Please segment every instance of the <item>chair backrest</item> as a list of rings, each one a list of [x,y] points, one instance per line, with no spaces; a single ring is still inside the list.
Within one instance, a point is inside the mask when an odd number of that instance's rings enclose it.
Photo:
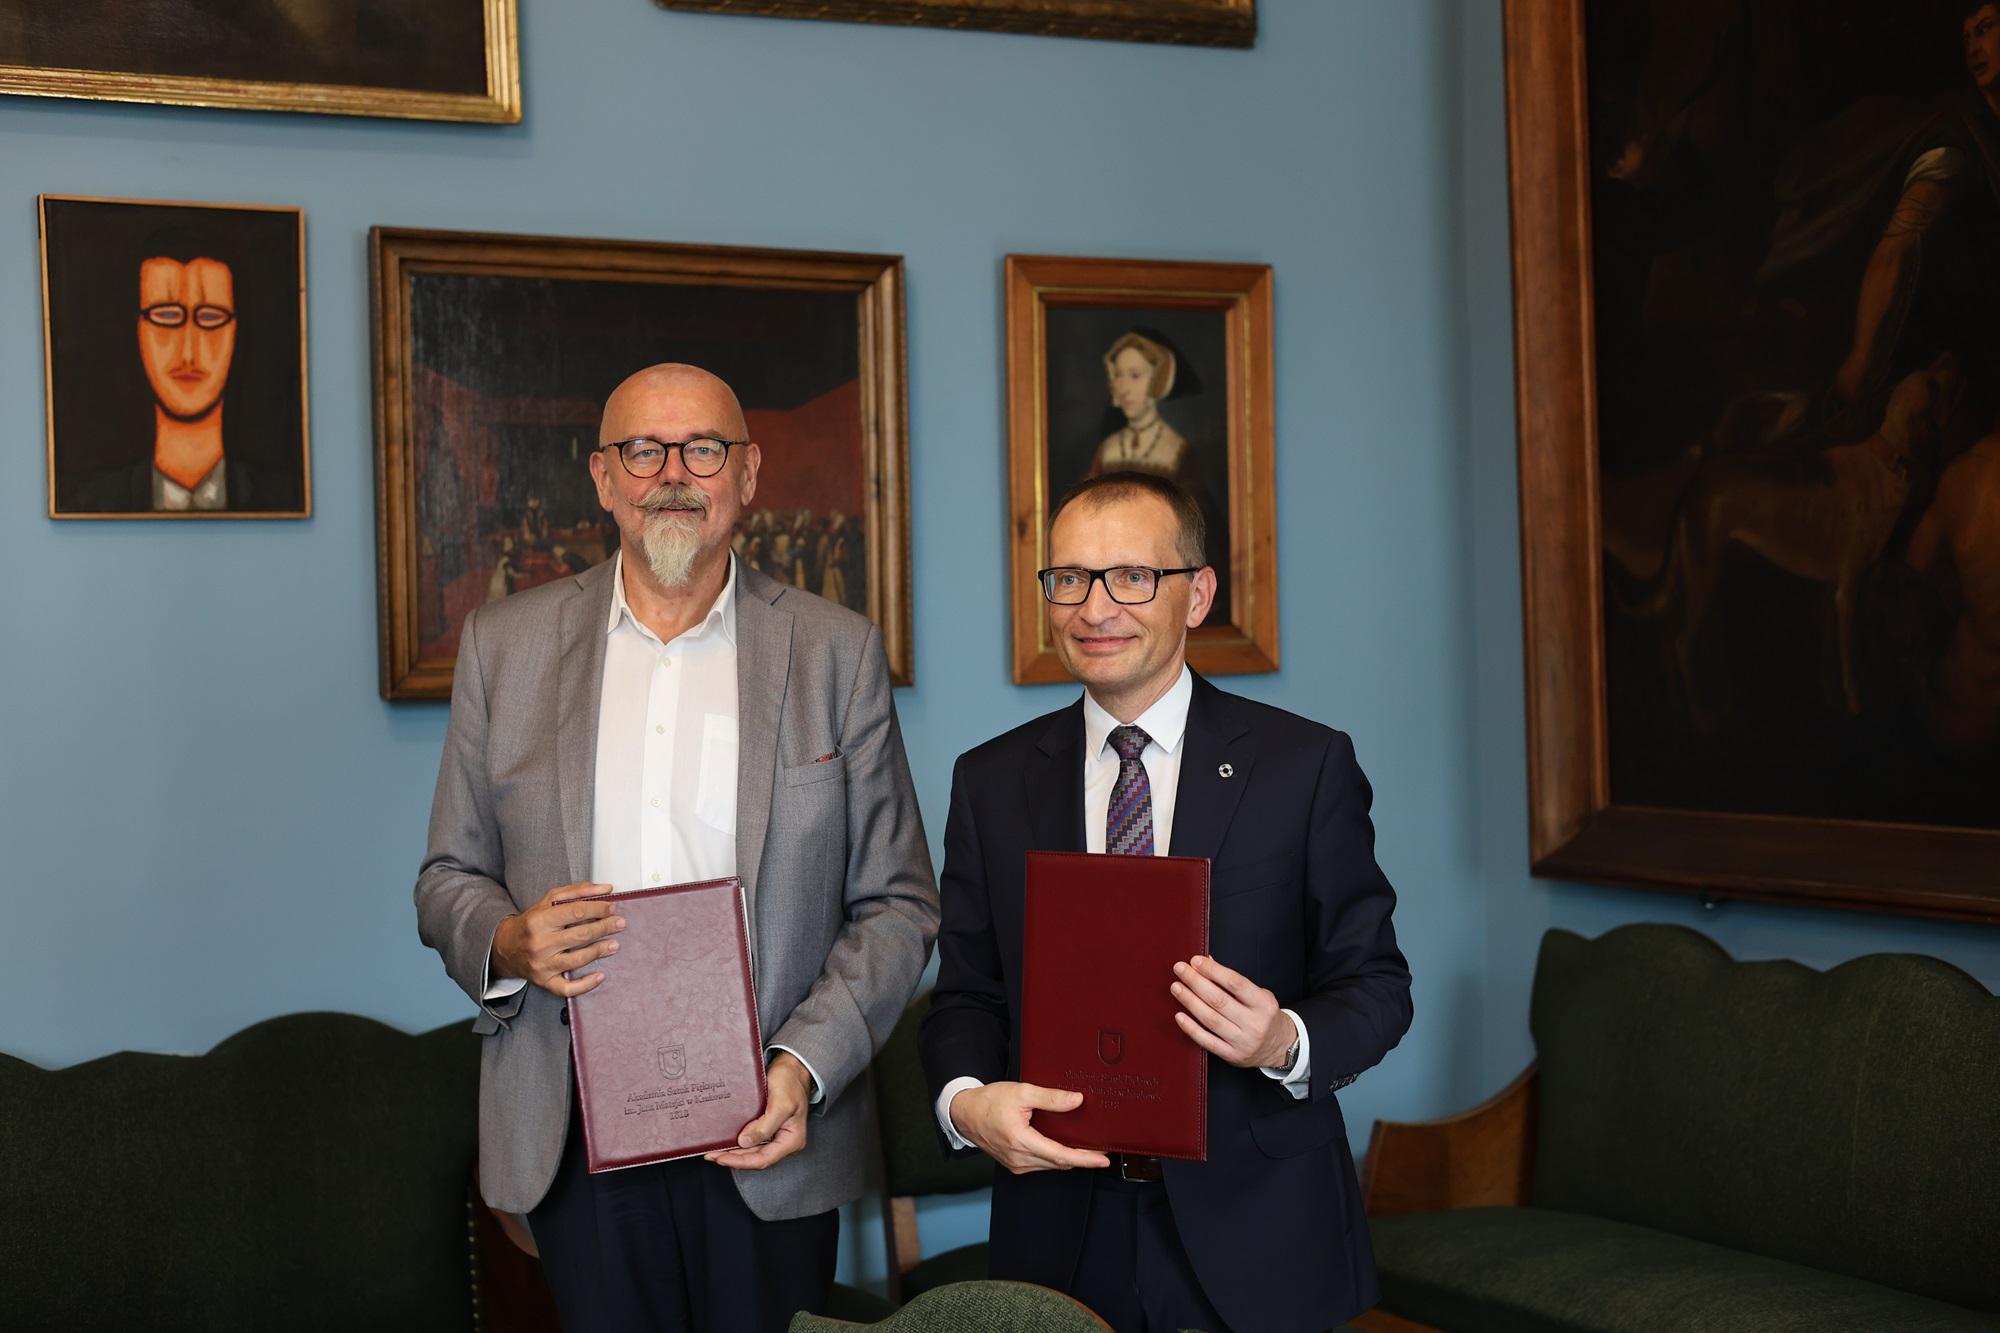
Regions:
[[[920,1294],[888,1318],[866,1325],[802,1313],[794,1317],[789,1326],[790,1333],[842,1333],[862,1327],[893,1333],[963,1333],[967,1330],[1006,1330],[1010,1333],[1109,1333],[1109,1326],[1087,1307],[1060,1292],[1027,1283],[996,1280],[957,1282]]]
[[[478,1041],[464,1022],[416,1037],[350,1014],[302,1014],[257,1023],[199,1057],[122,1053],[56,1071],[0,1055],[0,1273],[7,1274],[4,1321],[11,1327],[125,1327],[164,1323],[209,1329],[472,1328],[473,1318],[467,1191],[475,1148]]]
[[[917,1039],[918,1028],[931,1003],[927,991],[911,1002],[871,1065],[885,1172],[885,1193],[892,1197],[963,1193],[991,1186],[994,1166],[985,1156],[947,1156],[941,1144],[935,1109],[921,1063]]]
[[[1541,1073],[1534,1204],[1621,1220],[1877,1282],[1980,1310],[2000,1310],[2000,1001],[1964,973],[1934,958],[1872,954],[1821,973],[1792,962],[1736,962],[1700,933],[1673,926],[1630,925],[1591,940],[1554,929],[1543,940],[1530,1013]]]
[[[872,1064],[871,1072],[884,1174],[883,1229],[890,1298],[901,1299],[903,1277],[922,1259],[915,1204],[917,1196],[970,1192],[991,1186],[993,1163],[982,1155],[947,1156],[940,1142],[935,1111],[919,1056],[918,1029],[931,1001],[928,991],[912,1000]]]

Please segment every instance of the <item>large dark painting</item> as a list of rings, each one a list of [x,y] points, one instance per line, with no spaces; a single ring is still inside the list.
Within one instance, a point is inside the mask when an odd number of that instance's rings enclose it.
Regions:
[[[44,197],[39,201],[43,249],[50,517],[305,517],[310,511],[302,212],[297,209]]]
[[[478,604],[586,569],[616,551],[617,530],[598,502],[588,468],[603,400],[632,371],[664,360],[698,363],[734,387],[764,458],[755,502],[737,526],[735,553],[748,566],[871,616],[882,625],[892,673],[910,679],[899,269],[894,258],[423,233],[376,229],[378,452],[382,497],[383,691],[391,698],[441,697],[447,692],[461,624]]]
[[[1538,868],[1558,873],[1975,915],[2000,910],[1991,868],[2000,830],[2000,322],[2000,5],[1851,0],[1575,0],[1508,7],[1525,537]]]
[[[110,0],[7,0],[0,4],[0,92],[113,100],[456,120],[514,122],[521,118],[514,0]]]

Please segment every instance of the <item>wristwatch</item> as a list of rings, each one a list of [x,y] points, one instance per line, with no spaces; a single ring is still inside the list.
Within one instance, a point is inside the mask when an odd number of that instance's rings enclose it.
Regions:
[[[1295,1038],[1287,1050],[1280,1064],[1274,1067],[1279,1070],[1288,1072],[1297,1064],[1300,1043],[1295,1031]]]

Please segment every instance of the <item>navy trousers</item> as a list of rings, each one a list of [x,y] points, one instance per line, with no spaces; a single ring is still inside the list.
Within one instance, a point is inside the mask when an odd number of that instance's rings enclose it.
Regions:
[[[743,1201],[727,1169],[696,1158],[591,1175],[587,1170],[581,1127],[573,1112],[562,1158],[549,1193],[527,1217],[566,1333],[782,1333],[798,1310],[823,1312],[835,1271],[839,1213],[832,1211],[797,1220],[769,1222],[758,1219]]]

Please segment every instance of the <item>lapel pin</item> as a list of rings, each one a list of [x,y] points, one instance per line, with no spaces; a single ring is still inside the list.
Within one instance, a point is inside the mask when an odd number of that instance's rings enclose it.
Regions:
[[[1219,776],[1226,779],[1233,776],[1234,770],[1232,765],[1228,763],[1224,763],[1219,766],[1218,771]]]

